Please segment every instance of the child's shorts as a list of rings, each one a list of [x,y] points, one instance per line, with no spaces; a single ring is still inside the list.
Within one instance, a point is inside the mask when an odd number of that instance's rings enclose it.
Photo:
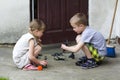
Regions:
[[[93,58],[94,58],[96,62],[100,62],[103,61],[104,57],[99,55],[98,50],[95,48],[94,47],[92,44],[88,43],[86,43],[86,45],[91,53]]]

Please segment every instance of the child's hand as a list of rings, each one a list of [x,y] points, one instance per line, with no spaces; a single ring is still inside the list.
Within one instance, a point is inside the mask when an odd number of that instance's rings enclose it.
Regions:
[[[40,60],[40,64],[44,66],[48,65],[47,64],[47,61],[45,60],[41,61]]]
[[[40,39],[38,39],[38,42],[42,42],[42,40]]]
[[[66,45],[65,44],[61,44],[61,48],[64,49],[66,48]]]
[[[42,40],[41,39],[37,39],[38,46],[39,45],[41,45]]]

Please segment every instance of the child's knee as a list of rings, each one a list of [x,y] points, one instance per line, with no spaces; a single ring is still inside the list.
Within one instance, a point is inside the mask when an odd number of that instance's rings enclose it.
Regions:
[[[77,35],[76,40],[77,43],[80,41],[81,35]]]
[[[34,48],[36,49],[34,50],[41,51],[42,47],[38,45]]]

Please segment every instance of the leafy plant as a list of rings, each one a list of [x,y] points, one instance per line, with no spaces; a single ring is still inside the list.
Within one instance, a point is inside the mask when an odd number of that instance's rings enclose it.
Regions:
[[[10,80],[8,78],[0,77],[0,80]]]

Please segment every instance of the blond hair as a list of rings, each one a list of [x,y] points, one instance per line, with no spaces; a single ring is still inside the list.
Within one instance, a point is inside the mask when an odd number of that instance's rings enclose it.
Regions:
[[[86,27],[87,23],[87,19],[85,15],[86,14],[81,13],[77,13],[70,19],[70,23],[73,23],[79,26],[81,24],[85,25]]]
[[[40,31],[41,30],[45,30],[45,25],[43,21],[41,20],[40,20],[35,19],[31,21],[30,24],[30,31],[32,31],[36,30],[36,29]]]

